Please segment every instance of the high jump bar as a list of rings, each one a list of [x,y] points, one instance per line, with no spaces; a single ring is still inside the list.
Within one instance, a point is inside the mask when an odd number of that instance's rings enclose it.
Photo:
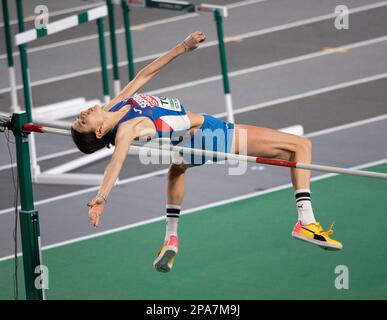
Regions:
[[[140,144],[136,142],[133,145],[140,147],[152,149],[161,149],[173,152],[189,154],[192,154],[200,157],[215,158],[223,160],[232,160],[276,166],[307,170],[341,174],[353,175],[387,180],[387,174],[378,172],[366,171],[330,166],[297,162],[278,159],[274,159],[242,155],[238,154],[217,152],[206,150],[184,147],[176,145],[177,146],[165,143],[158,143],[157,145],[152,141],[145,144]],[[62,135],[71,135],[70,130],[56,128],[33,124],[24,124],[24,132],[50,133]]]

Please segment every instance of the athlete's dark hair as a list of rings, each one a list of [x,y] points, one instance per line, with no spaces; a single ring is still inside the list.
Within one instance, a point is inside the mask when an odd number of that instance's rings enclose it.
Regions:
[[[90,154],[105,147],[110,148],[110,145],[115,145],[115,135],[111,132],[106,134],[101,138],[99,140],[94,132],[80,132],[76,131],[72,126],[71,131],[72,138],[74,142],[80,151],[86,154]]]

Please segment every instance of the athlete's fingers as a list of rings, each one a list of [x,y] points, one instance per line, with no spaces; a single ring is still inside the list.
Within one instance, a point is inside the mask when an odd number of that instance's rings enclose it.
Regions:
[[[96,229],[99,225],[100,215],[97,215],[94,223],[94,226]]]
[[[93,207],[89,210],[89,217],[90,223],[93,227],[95,225],[95,221],[98,214],[97,215],[96,209],[97,208]]]
[[[89,207],[89,216],[93,214],[95,212],[96,208],[95,204],[90,204],[88,205]]]
[[[99,226],[99,222],[101,217],[103,213],[102,209],[101,211],[97,212],[95,222],[95,227],[98,227]]]
[[[90,222],[93,227],[95,219],[95,214],[93,210],[90,214]]]
[[[93,215],[93,211],[91,207],[88,212],[89,220],[92,221]]]
[[[102,216],[103,210],[101,207],[94,207],[93,210],[92,209],[89,216],[90,218],[90,222],[93,227],[98,227],[100,218]]]

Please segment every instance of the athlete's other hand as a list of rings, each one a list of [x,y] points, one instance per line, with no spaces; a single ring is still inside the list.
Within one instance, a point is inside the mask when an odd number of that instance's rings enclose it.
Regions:
[[[94,227],[98,227],[100,218],[102,215],[106,204],[104,200],[99,197],[94,197],[88,204],[89,210],[88,214],[89,216],[90,224]]]
[[[188,36],[182,43],[185,49],[185,51],[191,51],[197,48],[198,48],[200,43],[205,41],[206,37],[204,33],[199,31],[196,31]]]

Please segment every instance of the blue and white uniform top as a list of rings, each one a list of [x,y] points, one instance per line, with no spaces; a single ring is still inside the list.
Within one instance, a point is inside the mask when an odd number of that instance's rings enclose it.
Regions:
[[[167,98],[141,94],[136,94],[131,97],[126,98],[112,107],[108,112],[114,112],[126,105],[131,105],[131,107],[125,115],[120,120],[111,131],[115,134],[120,124],[131,119],[139,117],[147,117],[151,119],[156,127],[157,135],[159,137],[171,136],[175,132],[180,132],[190,130],[190,120],[179,100],[175,98]]]
[[[136,94],[133,96],[125,99],[113,106],[108,112],[114,112],[126,105],[131,105],[128,111],[119,121],[111,131],[115,134],[120,124],[131,119],[139,117],[147,117],[152,120],[156,128],[156,133],[154,137],[170,138],[172,144],[191,148],[230,153],[233,138],[234,124],[225,122],[210,115],[205,114],[203,123],[199,129],[191,136],[189,132],[190,126],[190,120],[179,100],[174,98],[173,99],[141,94]],[[204,156],[195,156],[192,154],[183,153],[182,157],[185,163],[189,163],[193,165],[201,165],[209,160],[216,161],[220,159]]]

